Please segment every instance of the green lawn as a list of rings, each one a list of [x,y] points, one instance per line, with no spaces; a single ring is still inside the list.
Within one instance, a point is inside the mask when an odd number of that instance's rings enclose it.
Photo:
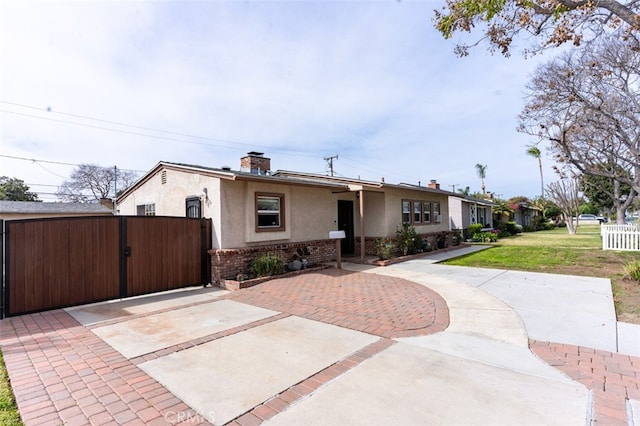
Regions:
[[[14,396],[10,384],[2,354],[0,352],[0,425],[7,426],[22,426],[23,424],[16,406]]]
[[[640,259],[640,253],[607,251],[602,251],[599,225],[584,225],[579,227],[577,234],[569,235],[566,229],[560,228],[550,231],[526,233],[499,240],[491,249],[485,250],[443,263],[451,265],[507,269],[611,278],[617,315],[619,320],[640,324],[640,283],[625,279],[623,266],[631,260]]]

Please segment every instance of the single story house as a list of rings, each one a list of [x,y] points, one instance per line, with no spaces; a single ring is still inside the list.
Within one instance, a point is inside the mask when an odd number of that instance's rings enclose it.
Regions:
[[[516,209],[514,207],[514,211],[511,216],[511,220],[524,227],[529,227],[533,226],[533,219],[537,216],[542,215],[542,210],[537,207],[523,203],[519,203]]]
[[[493,228],[493,222],[492,207],[496,204],[490,200],[483,200],[474,198],[460,194],[453,196],[449,196],[450,222],[450,226],[452,230],[460,230],[464,232],[472,224],[481,224],[486,228]]]
[[[34,219],[44,218],[65,217],[113,215],[113,209],[104,203],[73,203],[51,202],[25,201],[10,201],[0,200],[0,219],[5,220]]]
[[[279,253],[288,261],[295,256],[303,256],[311,263],[323,263],[336,258],[335,242],[329,238],[329,231],[344,230],[346,237],[341,243],[342,254],[363,256],[375,254],[375,241],[380,238],[394,236],[397,228],[403,223],[409,223],[426,238],[449,232],[449,192],[440,190],[438,184],[433,182],[427,187],[407,186],[336,177],[289,171],[271,171],[269,159],[259,152],[250,152],[240,160],[240,170],[232,170],[228,167],[216,168],[166,162],[159,163],[119,196],[117,201],[118,213],[125,215],[154,215],[211,218],[212,222],[212,277],[216,284],[245,272],[252,258],[261,253]]]

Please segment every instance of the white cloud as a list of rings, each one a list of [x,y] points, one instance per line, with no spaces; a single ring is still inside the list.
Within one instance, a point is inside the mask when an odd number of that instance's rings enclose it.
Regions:
[[[28,1],[4,1],[0,5],[2,39],[0,100],[38,107],[41,111],[0,103],[2,126],[2,154],[72,163],[95,163],[145,171],[161,160],[216,166],[237,166],[241,155],[252,149],[261,150],[271,157],[274,168],[319,172],[324,170],[323,156],[340,154],[335,170],[344,175],[373,179],[385,176],[388,182],[439,180],[444,187],[453,184],[479,189],[474,164],[487,164],[487,188],[506,196],[539,194],[539,178],[535,161],[525,155],[526,137],[515,133],[516,116],[522,106],[522,90],[536,63],[530,59],[493,57],[478,49],[468,58],[456,59],[451,47],[432,27],[432,2],[378,2],[36,2]],[[18,177],[29,183],[59,184],[73,167],[31,163],[0,157],[0,174]],[[58,113],[69,113],[203,137],[198,139],[90,121]],[[89,128],[17,114],[84,123]],[[119,133],[95,128],[108,127],[123,131]],[[152,134],[157,137],[132,135],[124,132]]]

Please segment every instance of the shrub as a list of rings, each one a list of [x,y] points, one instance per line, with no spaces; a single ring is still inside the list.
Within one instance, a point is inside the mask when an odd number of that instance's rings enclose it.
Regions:
[[[473,238],[475,234],[479,233],[483,226],[482,224],[470,224],[468,228],[468,235],[472,238]]]
[[[260,277],[281,274],[285,272],[285,262],[279,255],[273,254],[263,254],[256,257],[252,262],[250,266],[250,270],[253,275]]]
[[[391,240],[387,238],[376,239],[375,245],[376,243],[376,255],[382,260],[387,260],[391,258],[393,250],[395,246]]]
[[[625,276],[632,280],[637,282],[640,281],[640,260],[634,260],[624,265]]]
[[[408,224],[403,224],[402,226],[396,229],[396,240],[398,247],[404,255],[413,254],[422,249],[423,241],[418,235],[414,227]]]
[[[533,217],[532,222],[533,231],[535,231],[544,230],[546,226],[547,220],[544,216],[540,215],[536,215],[538,216]]]
[[[479,232],[474,235],[472,239],[475,242],[497,242],[498,238],[498,234],[497,234],[493,232]]]
[[[511,236],[513,235],[509,232],[505,230],[501,230],[498,234],[498,238],[506,238]]]
[[[502,230],[509,232],[512,235],[514,235],[522,232],[522,226],[517,224],[515,221],[511,221],[504,223],[502,226]]]

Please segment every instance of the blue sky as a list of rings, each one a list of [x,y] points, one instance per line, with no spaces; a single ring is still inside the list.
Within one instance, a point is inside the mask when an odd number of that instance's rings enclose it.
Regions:
[[[504,198],[518,195],[537,196],[541,192],[537,162],[525,153],[532,139],[515,131],[526,84],[536,65],[550,56],[525,60],[517,52],[509,59],[490,55],[482,46],[461,60],[453,54],[454,40],[444,40],[432,26],[433,10],[442,7],[442,1],[265,1],[214,1],[180,2],[156,1],[104,1],[41,2],[4,0],[0,5],[0,132],[0,174],[22,179],[45,199],[73,171],[73,164],[92,163],[145,172],[161,160],[217,167],[227,165],[238,168],[240,159],[247,151],[260,151],[272,159],[272,168],[326,174],[325,157],[339,155],[333,166],[338,175],[397,183],[424,183],[436,178],[443,189],[470,187],[472,191],[481,191],[474,164],[486,164],[486,188]],[[554,180],[550,160],[543,156],[546,182]],[[48,161],[23,161],[6,156]]]

